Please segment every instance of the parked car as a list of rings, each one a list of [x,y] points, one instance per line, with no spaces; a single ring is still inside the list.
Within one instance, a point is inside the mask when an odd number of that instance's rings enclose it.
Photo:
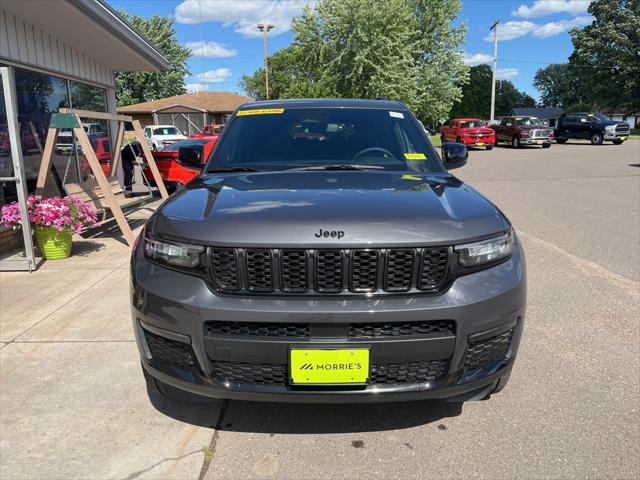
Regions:
[[[231,117],[202,174],[164,202],[150,218],[131,254],[131,294],[133,327],[149,389],[171,395],[172,387],[211,397],[263,401],[326,403],[372,402],[444,398],[457,402],[485,397],[505,387],[516,356],[525,318],[526,278],[523,250],[510,222],[494,204],[446,170],[462,167],[469,157],[465,145],[444,143],[442,160],[410,110],[398,101],[309,99],[247,102]]]
[[[200,174],[202,169],[218,138],[217,134],[216,136],[205,137],[194,139],[188,139],[177,142],[160,151],[152,152],[154,159],[167,188],[172,191],[187,183]],[[153,176],[149,167],[145,166],[144,171],[146,178],[153,183]]]
[[[180,132],[174,125],[152,125],[144,128],[144,134],[151,150],[156,151],[160,150],[180,140],[188,138]]]
[[[103,173],[108,177],[110,176],[111,162],[111,153],[110,140],[108,136],[100,136],[102,137],[91,138],[90,141]],[[83,153],[81,161],[82,169],[86,176],[91,174],[91,169],[88,161],[85,155]]]
[[[224,129],[224,124],[212,124],[204,127],[201,133],[195,133],[190,135],[190,138],[199,138],[211,136],[216,136],[222,133],[223,127]]]
[[[444,125],[441,129],[441,140],[444,144],[444,141],[461,143],[469,147],[483,147],[490,151],[493,148],[495,140],[494,131],[485,125],[485,121],[479,119],[467,118],[453,120]]]
[[[519,148],[524,145],[539,145],[545,148],[550,148],[553,135],[553,130],[545,125],[542,121],[535,117],[527,116],[510,116],[502,118],[499,125],[492,125],[492,128],[495,132],[495,143],[496,147],[500,142],[508,142],[515,148]]]
[[[630,127],[628,123],[624,122],[611,120],[605,115],[601,113],[593,113],[580,112],[576,113],[566,113],[560,116],[556,123],[555,138],[557,143],[564,143],[569,139],[588,139],[594,145],[600,145],[605,141],[612,141],[613,144],[618,145],[628,138],[630,134]]]

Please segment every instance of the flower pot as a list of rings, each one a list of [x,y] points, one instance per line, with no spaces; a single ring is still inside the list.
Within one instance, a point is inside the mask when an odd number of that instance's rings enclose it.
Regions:
[[[52,227],[40,227],[36,226],[34,229],[36,241],[45,259],[50,260],[63,259],[70,256],[72,243],[72,230],[59,231]]]

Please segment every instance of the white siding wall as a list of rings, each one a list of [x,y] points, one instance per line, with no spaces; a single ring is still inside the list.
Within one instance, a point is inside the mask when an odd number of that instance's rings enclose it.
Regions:
[[[106,86],[114,86],[113,74],[109,68],[92,58],[66,44],[40,28],[32,25],[23,19],[0,7],[0,61],[3,59],[47,70],[52,72]]]

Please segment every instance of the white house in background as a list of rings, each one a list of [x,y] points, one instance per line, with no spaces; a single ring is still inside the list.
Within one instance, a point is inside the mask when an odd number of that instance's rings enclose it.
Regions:
[[[115,81],[114,72],[156,70],[167,68],[168,62],[156,48],[102,0],[0,0],[0,207],[34,191],[51,114],[62,107],[116,113]],[[30,229],[27,223],[22,240],[0,226],[0,269],[34,269],[34,263]],[[60,181],[73,182],[84,179],[81,149],[72,147],[56,149],[54,169]],[[109,144],[105,137],[110,139],[116,127],[103,120],[82,119],[94,128],[96,143],[101,148]]]
[[[607,115],[613,120],[619,121],[623,121],[628,123],[632,129],[636,128],[640,128],[640,113],[628,114],[613,113]]]

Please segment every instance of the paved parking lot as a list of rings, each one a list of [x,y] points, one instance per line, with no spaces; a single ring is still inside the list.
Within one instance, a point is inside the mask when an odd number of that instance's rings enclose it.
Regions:
[[[471,152],[469,165],[455,173],[491,198],[511,218],[526,248],[529,278],[528,315],[518,360],[507,389],[487,401],[466,403],[462,407],[436,402],[356,406],[301,406],[240,402],[168,403],[145,393],[130,325],[127,298],[127,248],[112,239],[91,239],[78,245],[77,255],[66,261],[47,263],[37,274],[0,273],[0,421],[0,479],[153,478],[231,479],[248,478],[614,478],[640,477],[640,221],[640,141],[630,141],[620,146],[579,143],[518,150],[507,148]]]

